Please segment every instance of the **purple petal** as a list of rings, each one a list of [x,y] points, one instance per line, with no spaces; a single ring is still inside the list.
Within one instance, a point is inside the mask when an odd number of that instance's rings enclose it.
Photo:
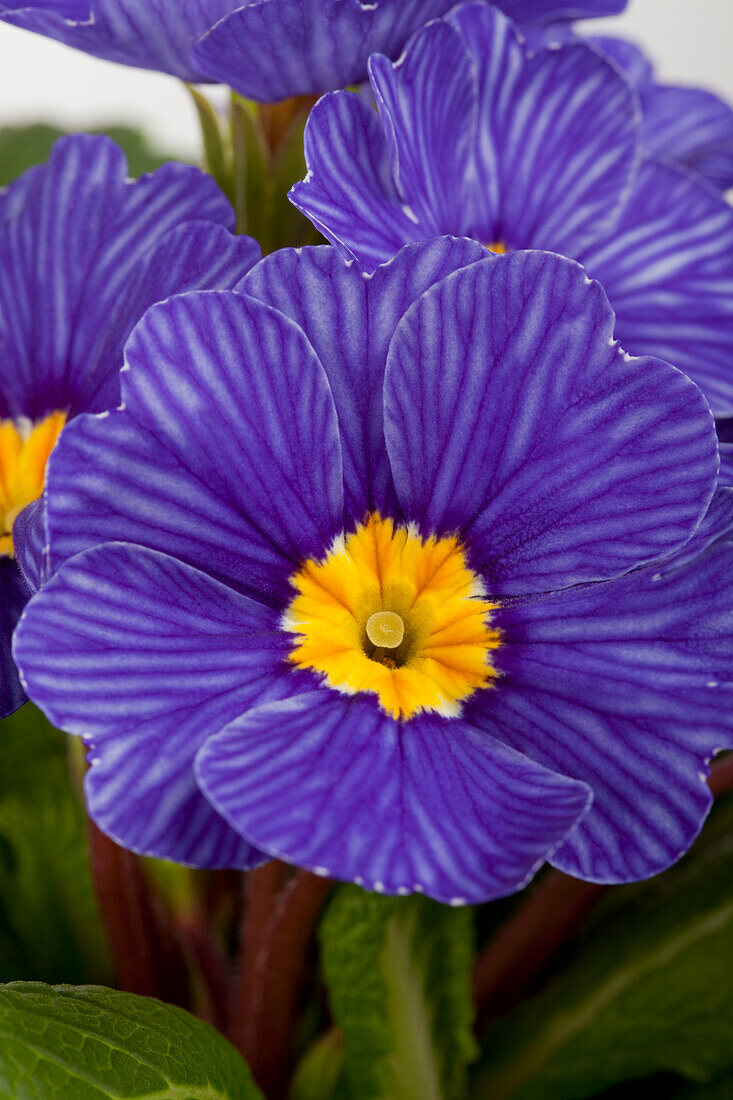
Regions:
[[[202,81],[206,76],[190,61],[189,52],[195,41],[220,19],[241,4],[241,0],[158,0],[154,3],[144,0],[94,0],[94,22],[88,26],[89,4],[73,0],[5,0],[0,5],[0,17],[13,24],[49,36],[92,55],[140,68],[160,70],[190,81]]]
[[[610,36],[594,36],[587,40],[619,67],[638,90],[645,90],[653,84],[654,69],[651,62],[641,48],[629,40]]]
[[[470,224],[470,203],[472,176],[470,170],[476,110],[475,86],[469,58],[460,34],[446,21],[435,21],[414,36],[402,58],[395,65],[384,55],[374,55],[369,62],[370,77],[390,149],[395,183],[413,221],[420,224],[426,237],[444,233],[447,227],[455,236],[466,235]]]
[[[613,222],[634,177],[639,145],[639,105],[627,80],[595,50],[581,43],[527,57],[513,25],[489,4],[471,3],[458,6],[446,20],[433,22],[411,39],[402,58],[394,66],[383,56],[370,59],[371,79],[380,109],[383,134],[371,109],[345,93],[335,93],[313,111],[306,130],[307,179],[292,189],[291,200],[335,243],[371,269],[395,253],[397,244],[444,233],[473,236],[486,246],[533,247],[573,253]]]
[[[500,0],[496,5],[516,22],[529,25],[546,23],[556,19],[578,19],[617,14],[621,13],[626,7],[628,0]]]
[[[103,830],[126,847],[146,854],[202,866],[245,866],[260,857],[228,827],[197,790],[192,771],[193,758],[206,738],[233,720],[256,701],[283,697],[291,690],[303,689],[303,680],[284,665],[289,645],[274,613],[167,556],[122,544],[99,547],[70,561],[30,603],[16,632],[15,655],[28,692],[56,726],[83,737],[90,748],[86,792],[91,815]]]
[[[290,201],[308,217],[323,234],[346,255],[357,255],[364,268],[372,270],[396,253],[404,243],[421,237],[420,227],[407,216],[391,175],[391,162],[387,142],[376,113],[362,98],[350,92],[328,94],[318,102],[309,116],[304,135],[305,158],[309,170],[305,179],[294,185],[289,194]]]
[[[298,94],[312,94],[353,84],[365,79],[368,56],[377,51],[396,57],[411,33],[427,21],[448,11],[454,0],[380,0],[368,3],[364,0],[266,0],[241,6],[211,30],[193,49],[191,56],[195,66],[212,79],[227,84],[246,97],[263,101],[274,101]]]
[[[733,111],[729,105],[713,94],[701,89],[652,85],[642,96],[643,121],[642,136],[645,148],[650,154],[688,167],[701,175],[716,188],[724,191],[733,185]]]
[[[678,560],[633,573],[623,579],[504,610],[500,615],[505,644],[498,654],[503,673],[496,691],[477,697],[466,718],[548,768],[588,783],[594,794],[593,807],[570,835],[552,863],[571,874],[594,881],[621,882],[647,877],[666,868],[688,849],[700,829],[711,802],[706,764],[718,749],[733,745],[733,635],[730,610],[733,599],[733,555],[730,523],[722,536],[717,522],[710,527],[715,539],[695,558],[684,552]]]
[[[64,429],[47,469],[47,511],[52,569],[83,549],[112,540],[138,543],[170,554],[258,597],[283,603],[291,596],[288,579],[304,558],[321,556],[343,525],[343,492],[337,416],[325,374],[303,334],[288,320],[269,307],[236,294],[211,292],[176,297],[149,310],[125,349],[128,369],[123,375],[124,408],[103,417],[79,417]]]
[[[30,593],[36,593],[48,577],[48,571],[44,506],[41,498],[34,501],[20,512],[13,525],[13,544],[16,561]]]
[[[362,696],[347,698],[325,688],[278,704],[258,707],[209,740],[197,757],[196,772],[202,789],[231,824],[270,853],[322,874],[360,883],[370,889],[391,894],[420,891],[446,903],[478,902],[519,890],[554,849],[588,805],[588,789],[541,768],[461,722],[422,717],[401,726]]]
[[[76,22],[92,22],[91,0],[4,0],[0,4],[0,16],[16,12],[50,11],[61,19]]]
[[[512,248],[540,248],[572,255],[612,221],[632,180],[638,151],[638,104],[626,80],[604,58],[584,44],[570,44],[525,58],[508,23],[497,13],[483,4],[467,4],[455,9],[450,18],[459,28],[478,68],[480,100],[476,149],[478,177],[477,202],[471,234],[487,244],[500,241]]]
[[[47,166],[32,170],[30,182],[17,194],[24,202],[14,204],[14,213],[0,231],[0,329],[4,349],[0,362],[0,417],[24,415],[36,420],[56,408],[74,413],[92,408],[101,409],[118,400],[117,376],[122,363],[122,346],[133,324],[158,293],[171,294],[181,267],[172,268],[170,279],[155,277],[155,251],[172,247],[164,241],[169,232],[177,229],[176,246],[184,248],[182,224],[198,218],[230,224],[232,209],[212,180],[192,167],[170,164],[137,182],[128,181],[124,154],[108,138],[77,135],[57,141]],[[256,258],[255,246],[225,244],[220,230],[212,224],[212,243],[204,246],[199,223],[190,230],[200,248],[206,248],[213,274],[220,269],[212,248],[239,251],[244,265],[230,280],[242,275]],[[205,275],[204,260],[196,273]]]
[[[88,288],[89,299],[78,327],[73,352],[75,359],[110,366],[100,377],[100,388],[94,392],[90,385],[84,396],[84,411],[102,411],[118,404],[120,395],[119,370],[122,364],[123,347],[133,327],[150,306],[173,295],[198,290],[230,290],[261,258],[261,248],[253,238],[233,235],[223,226],[205,221],[188,221],[167,232],[141,259],[135,272],[127,265],[121,271],[119,255],[110,256],[97,268]],[[187,190],[195,180],[184,184]]]
[[[733,443],[720,443],[720,468],[719,481],[722,486],[733,486]]]
[[[712,419],[701,392],[677,370],[657,360],[628,360],[612,341],[613,315],[603,292],[574,262],[544,253],[515,253],[456,273],[425,293],[400,323],[390,350],[385,385],[385,436],[398,496],[408,519],[417,521],[424,533],[461,531],[475,566],[486,575],[491,595],[519,595],[608,578],[674,550],[688,539],[706,511],[717,477],[717,440]]]
[[[717,415],[728,415],[733,409],[733,212],[720,196],[685,171],[651,161],[643,165],[635,188],[619,221],[608,234],[578,256],[592,277],[602,282],[617,315],[616,334],[627,351],[635,355],[656,355],[684,371],[701,387]]]
[[[424,291],[454,271],[486,258],[486,251],[474,242],[442,238],[407,247],[369,278],[357,265],[346,266],[334,250],[326,247],[297,250],[282,250],[268,257],[248,274],[236,289],[261,300],[281,311],[304,331],[327,373],[338,416],[343,455],[346,513],[357,524],[371,511],[395,515],[396,501],[383,436],[383,380],[389,345],[399,320]]]
[[[8,558],[0,558],[0,718],[6,717],[19,708],[26,700],[26,695],[21,685],[11,651],[12,634],[30,594],[14,561]]]

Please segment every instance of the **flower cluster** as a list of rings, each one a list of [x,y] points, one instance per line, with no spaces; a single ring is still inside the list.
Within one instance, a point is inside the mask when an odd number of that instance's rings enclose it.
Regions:
[[[133,184],[115,146],[104,138],[69,137],[0,198],[0,495],[4,713],[29,698],[88,747],[87,807],[100,829],[131,850],[200,867],[249,867],[273,857],[390,895],[419,891],[450,904],[475,903],[520,889],[544,862],[592,882],[630,882],[662,871],[691,846],[711,803],[706,766],[733,738],[733,212],[724,199],[733,146],[723,124],[707,147],[661,137],[659,91],[633,54],[583,41],[554,21],[620,10],[622,2],[383,0],[270,0],[140,5],[128,0],[0,4],[2,17],[112,59],[220,81],[261,101],[323,91],[305,130],[308,176],[290,194],[331,244],[261,256],[253,239],[232,235],[233,212],[213,181],[195,169],[171,165]],[[372,92],[344,90],[368,74]]]
[[[411,33],[429,20],[449,12],[455,0],[246,0],[156,0],[155,4],[137,0],[0,0],[0,19],[58,39],[85,52],[120,63],[167,72],[187,80],[225,82],[244,95],[261,101],[274,101],[295,95],[322,92],[364,80],[369,53],[382,51],[396,57]],[[497,0],[497,6],[530,30],[557,20],[614,14],[624,9],[628,0]]]

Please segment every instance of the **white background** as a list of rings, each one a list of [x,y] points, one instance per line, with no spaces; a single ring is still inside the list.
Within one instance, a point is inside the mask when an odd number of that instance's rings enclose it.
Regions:
[[[140,127],[157,147],[171,155],[195,159],[199,151],[197,124],[186,92],[174,78],[102,62],[44,38],[0,23],[0,126],[27,121],[46,121],[67,129],[97,127],[118,122]],[[733,101],[733,0],[632,0],[624,16],[591,22],[594,31],[624,34],[642,44],[656,62],[659,75],[664,81],[705,86]]]

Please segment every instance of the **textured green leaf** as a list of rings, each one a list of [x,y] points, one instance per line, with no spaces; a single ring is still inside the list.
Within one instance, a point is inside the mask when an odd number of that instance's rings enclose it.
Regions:
[[[466,909],[451,909],[421,897],[388,899],[351,887],[342,887],[333,900],[321,925],[324,974],[334,1018],[343,1035],[349,1095],[355,1100],[444,1100],[463,1095],[466,1067],[475,1054],[470,976],[473,953],[472,913]]]
[[[486,1037],[486,1052],[474,1090],[475,1099],[583,1100],[617,1083],[665,1071],[701,1081],[733,1068],[733,800],[718,811],[693,852],[676,868],[644,884],[614,890],[563,969],[537,996],[491,1028]]]
[[[64,134],[63,130],[40,123],[24,126],[14,126],[0,127],[0,186],[5,186],[29,168],[47,160],[54,142]],[[108,134],[119,144],[126,154],[131,175],[136,177],[154,170],[171,157],[153,151],[142,134],[129,127],[112,125],[93,132]]]
[[[38,710],[29,704],[1,724],[3,766],[0,775],[0,981],[19,979],[84,982],[109,980],[106,950],[88,866],[85,813],[73,785],[68,765],[69,738],[52,727]]]
[[[16,983],[0,988],[0,1097],[9,1100],[101,1100],[112,1097],[128,1100],[256,1100],[260,1095],[243,1060],[217,1031],[181,1010],[150,999],[96,987],[51,986],[29,983]]]

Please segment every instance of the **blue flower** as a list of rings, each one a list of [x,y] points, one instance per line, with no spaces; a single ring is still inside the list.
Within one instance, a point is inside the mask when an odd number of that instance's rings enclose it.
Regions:
[[[652,63],[636,44],[628,40],[610,36],[594,36],[587,40],[619,67],[637,90],[642,113],[641,134],[643,147],[648,154],[677,164],[696,172],[719,190],[724,191],[733,186],[733,108],[713,93],[701,88],[667,85],[656,81]],[[533,48],[578,40],[571,24],[565,21],[529,31],[527,38]]]
[[[171,163],[136,182],[127,179],[127,167],[121,150],[107,138],[78,135],[57,141],[47,165],[31,169],[0,196],[0,716],[9,713],[25,700],[10,655],[10,637],[31,588],[37,585],[38,551],[42,544],[42,521],[40,503],[46,460],[66,422],[85,411],[100,412],[118,403],[122,347],[131,329],[149,305],[177,291],[232,286],[261,256],[253,240],[230,236],[234,212],[211,179],[194,168]],[[15,556],[25,572],[24,584]]]
[[[411,33],[430,19],[446,13],[456,0],[256,0],[158,0],[154,3],[125,0],[0,0],[0,18],[59,40],[92,54],[125,64],[167,72],[187,80],[223,81],[250,98],[265,101],[306,93],[317,93],[364,80],[368,55],[377,50],[396,57]],[[610,14],[623,10],[628,0],[499,0],[498,6],[528,27],[555,19]]]
[[[417,33],[396,65],[378,54],[370,60],[370,75],[380,114],[348,91],[327,95],[313,109],[306,130],[307,179],[293,188],[291,199],[335,245],[370,269],[393,254],[404,243],[446,233],[471,236],[493,250],[535,248],[556,251],[579,261],[605,287],[617,317],[616,335],[630,354],[661,356],[689,374],[702,388],[718,416],[733,413],[733,211],[720,196],[688,171],[639,155],[642,135],[636,94],[619,70],[588,45],[576,43],[527,55],[511,23],[488,6],[469,2]]]
[[[270,855],[389,894],[420,890],[444,901],[479,901],[517,890],[546,858],[573,874],[609,883],[649,876],[675,861],[695,838],[710,804],[705,764],[731,737],[731,492],[715,490],[718,460],[713,418],[699,389],[662,360],[633,361],[613,342],[613,313],[601,288],[569,259],[534,251],[494,258],[472,241],[445,238],[409,246],[369,277],[329,248],[276,252],[254,268],[235,292],[181,295],[150,309],[128,341],[121,408],[105,416],[79,416],[65,431],[49,462],[46,523],[50,579],[25,609],[13,650],[29,693],[57,725],[86,739],[90,761],[85,794],[99,827],[133,850],[205,866],[245,866]]]

